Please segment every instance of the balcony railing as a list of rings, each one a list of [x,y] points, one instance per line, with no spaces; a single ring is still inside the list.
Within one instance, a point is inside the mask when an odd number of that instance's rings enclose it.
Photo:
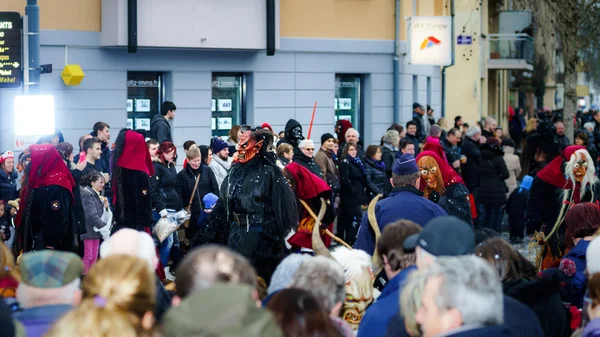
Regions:
[[[520,69],[529,68],[532,66],[534,59],[534,53],[533,38],[527,34],[488,34],[489,46],[489,68],[502,69]]]

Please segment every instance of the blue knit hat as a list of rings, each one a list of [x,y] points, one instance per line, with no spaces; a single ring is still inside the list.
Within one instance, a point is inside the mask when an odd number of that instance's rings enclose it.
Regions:
[[[415,158],[409,153],[405,153],[400,156],[400,158],[396,159],[393,164],[392,168],[392,172],[397,175],[403,176],[413,174],[419,171],[417,166]]]
[[[203,197],[204,209],[212,209],[216,204],[219,198],[214,194],[212,193],[208,193]]]
[[[211,148],[214,154],[215,153],[216,154],[217,153],[228,147],[227,143],[219,137],[213,137],[211,141]]]

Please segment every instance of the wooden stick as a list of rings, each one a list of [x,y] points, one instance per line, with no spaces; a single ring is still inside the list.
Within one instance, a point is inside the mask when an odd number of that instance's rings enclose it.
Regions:
[[[340,244],[351,250],[353,249],[351,246],[335,235],[327,229],[324,229],[326,234],[331,238]],[[300,202],[305,208],[312,217],[318,222],[320,221],[310,207],[304,200],[300,199],[299,200]]]
[[[311,139],[311,135],[314,119],[317,105],[317,101],[315,101],[314,104],[313,110],[308,132],[307,137],[307,139]]]

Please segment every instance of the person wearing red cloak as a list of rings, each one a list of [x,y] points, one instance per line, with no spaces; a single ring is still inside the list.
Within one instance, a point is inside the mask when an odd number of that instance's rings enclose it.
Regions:
[[[284,166],[283,173],[299,201],[298,209],[300,222],[296,231],[287,241],[296,250],[303,248],[312,250],[312,233],[316,220],[313,216],[319,213],[321,205],[321,198],[326,199],[327,210],[322,221],[321,238],[328,248],[331,242],[331,238],[325,234],[325,229],[329,229],[330,233],[333,229],[333,223],[335,216],[331,202],[331,188],[324,180],[318,177],[304,167],[294,162]],[[301,204],[300,200],[304,201],[311,209],[312,214]]]
[[[154,221],[152,213],[152,202],[150,193],[149,176],[154,175],[154,169],[150,155],[145,143],[143,135],[131,130],[122,129],[115,142],[116,146],[112,160],[112,177],[113,203],[115,207],[114,217],[115,225],[113,232],[121,228],[129,228],[150,233],[149,228]]]
[[[568,211],[572,206],[584,202],[596,202],[600,194],[594,161],[583,146],[567,146],[561,156],[555,158],[538,173],[532,184],[525,212],[526,220],[527,234],[530,235],[537,231],[543,231],[543,237],[539,241],[541,248],[537,263],[541,270],[558,267],[561,258],[566,252],[564,219]]]
[[[25,169],[25,178],[21,192],[20,209],[22,215],[17,222],[18,230],[18,238],[15,253],[48,249],[74,251],[74,233],[72,225],[72,214],[73,196],[72,191],[75,186],[74,180],[65,163],[55,148],[49,144],[42,145],[30,145],[29,150],[29,160],[24,158],[23,162],[28,163]]]
[[[445,210],[450,215],[455,216],[472,225],[471,207],[470,205],[469,192],[462,179],[454,169],[434,151],[421,151],[416,159],[418,167],[421,175],[419,189],[424,192],[424,197],[437,204]]]

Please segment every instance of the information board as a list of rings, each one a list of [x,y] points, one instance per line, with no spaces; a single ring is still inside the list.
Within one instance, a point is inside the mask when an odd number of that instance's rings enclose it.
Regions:
[[[21,29],[21,18],[19,13],[15,12],[0,12],[0,89],[7,88],[17,88],[21,86],[22,82],[22,74],[21,70],[22,64],[22,57],[21,50],[22,46]]]

